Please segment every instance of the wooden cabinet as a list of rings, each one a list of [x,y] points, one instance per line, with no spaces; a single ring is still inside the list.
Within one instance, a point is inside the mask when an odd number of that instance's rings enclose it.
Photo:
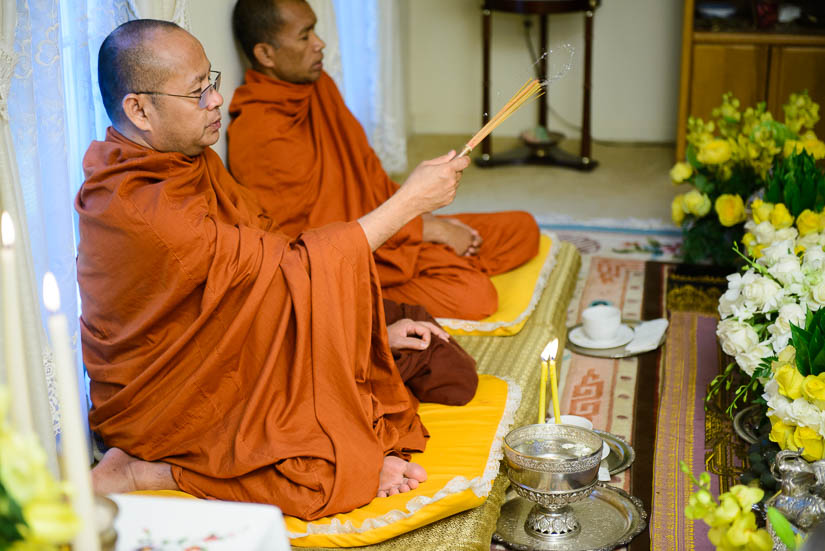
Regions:
[[[741,101],[741,110],[765,100],[768,109],[778,121],[785,120],[782,105],[786,103],[790,94],[806,89],[814,101],[820,104],[821,119],[814,130],[820,138],[825,137],[825,34],[813,34],[819,32],[789,34],[778,32],[730,32],[722,30],[695,30],[694,0],[686,0],[683,26],[682,59],[676,153],[677,160],[684,160],[686,123],[689,116],[697,116],[709,121],[713,108],[721,104],[722,94],[729,91]]]

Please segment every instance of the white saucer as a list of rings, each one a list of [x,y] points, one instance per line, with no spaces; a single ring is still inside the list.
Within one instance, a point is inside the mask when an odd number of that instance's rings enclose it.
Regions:
[[[617,333],[613,339],[606,341],[596,341],[589,338],[584,332],[583,327],[579,326],[571,330],[568,335],[569,340],[574,344],[582,348],[599,349],[604,349],[613,348],[625,345],[633,339],[634,335],[634,330],[625,324],[621,324]]]

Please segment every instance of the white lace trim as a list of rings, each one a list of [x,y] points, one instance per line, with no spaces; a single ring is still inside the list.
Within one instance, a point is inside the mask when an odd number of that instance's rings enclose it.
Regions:
[[[293,539],[317,534],[330,535],[362,533],[388,525],[410,517],[419,510],[448,496],[470,489],[478,497],[483,497],[489,494],[493,483],[499,471],[499,465],[503,457],[503,441],[514,421],[515,413],[520,405],[522,393],[519,384],[509,377],[498,377],[507,383],[508,387],[507,401],[494,439],[483,475],[469,480],[462,476],[455,477],[431,497],[419,496],[407,502],[406,511],[392,510],[383,515],[365,520],[358,528],[350,521],[342,523],[337,517],[329,524],[307,523],[306,532],[287,532],[288,538]]]
[[[14,52],[8,50],[0,45],[0,119],[4,120],[8,120],[8,102],[12,76],[16,58]]]
[[[552,242],[551,249],[542,267],[538,277],[529,303],[526,309],[512,321],[485,322],[448,318],[437,318],[438,323],[447,328],[469,332],[491,332],[501,328],[519,324],[527,318],[533,312],[539,301],[555,265],[560,243],[556,235],[550,232],[542,231],[541,233],[551,238]]]

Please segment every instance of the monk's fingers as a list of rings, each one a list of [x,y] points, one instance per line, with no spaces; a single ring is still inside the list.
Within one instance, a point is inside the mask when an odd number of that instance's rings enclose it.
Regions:
[[[426,160],[421,163],[423,165],[438,165],[446,163],[450,161],[455,158],[457,154],[455,150],[450,150],[448,153],[432,159]]]
[[[404,349],[425,350],[429,345],[429,335],[425,341],[425,339],[413,336],[409,336],[398,339],[391,348],[398,349]]]
[[[449,334],[442,328],[436,324],[429,321],[419,322],[429,328],[430,332],[443,340],[448,341],[449,339]]]

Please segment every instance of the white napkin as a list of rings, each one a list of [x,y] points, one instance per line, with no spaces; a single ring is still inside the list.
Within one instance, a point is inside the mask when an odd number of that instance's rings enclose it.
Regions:
[[[641,323],[634,328],[634,336],[631,342],[626,345],[625,350],[631,353],[637,353],[644,352],[656,349],[659,345],[660,341],[668,326],[668,320],[663,318],[647,321]]]
[[[600,465],[598,473],[598,480],[603,482],[607,482],[611,480],[611,476],[608,469],[606,460],[603,460]]]

